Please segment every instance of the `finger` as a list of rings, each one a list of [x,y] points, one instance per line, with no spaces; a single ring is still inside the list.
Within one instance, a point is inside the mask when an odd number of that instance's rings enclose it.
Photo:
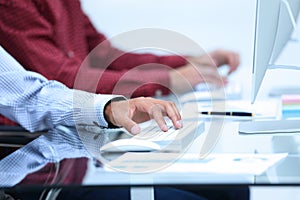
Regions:
[[[141,130],[137,123],[136,123],[129,118],[127,117],[123,118],[124,120],[121,122],[124,128],[129,132],[134,135],[135,135],[139,134]]]
[[[228,59],[228,65],[230,66],[229,73],[229,74],[236,70],[240,63],[240,59],[239,54],[235,53],[232,53],[230,57]]]
[[[166,116],[174,116],[175,120],[181,120],[181,116],[179,111],[176,106],[174,102],[170,101],[164,101],[156,99],[150,98],[149,98],[153,103],[159,105],[162,111],[162,113],[166,113]]]
[[[173,102],[157,102],[157,105],[160,106],[161,110],[162,110],[162,114],[166,114],[164,115],[171,119],[172,123],[174,126],[174,127],[178,129],[182,127],[181,118],[181,116],[176,106]]]
[[[164,101],[151,98],[148,99],[150,100],[157,105],[160,106],[161,112],[163,115],[168,116],[171,120],[175,128],[181,128],[182,126],[181,120],[181,116],[179,111],[176,106],[174,102],[168,101]]]
[[[154,102],[160,101],[149,97],[145,98],[138,98],[135,100],[143,100],[141,101],[136,101],[136,105],[135,103],[136,108],[139,112],[143,112],[148,114],[150,117],[150,118],[154,119],[160,128],[161,130],[166,131],[168,130],[168,128],[165,121],[163,117],[164,116],[163,112],[165,112],[164,109],[161,108],[159,104],[158,104]]]
[[[179,129],[180,127],[181,129],[181,116],[176,106],[173,102],[167,102],[166,106],[165,107],[167,115],[171,120],[175,128]]]
[[[214,62],[216,64],[213,66],[217,66],[218,67],[223,65],[226,64],[227,59],[226,56],[227,58],[226,52],[220,49],[218,50],[216,50],[210,53],[209,54]]]
[[[155,120],[162,131],[168,131],[168,128],[165,121],[163,117],[163,113],[161,108],[159,104],[153,104],[150,110],[150,113],[149,113],[152,117]]]
[[[221,66],[225,64],[228,64],[230,68],[228,73],[230,74],[232,72],[236,70],[238,66],[240,61],[239,54],[235,52],[224,50],[219,49],[219,50],[214,51],[210,54],[215,61],[217,65],[217,66]]]

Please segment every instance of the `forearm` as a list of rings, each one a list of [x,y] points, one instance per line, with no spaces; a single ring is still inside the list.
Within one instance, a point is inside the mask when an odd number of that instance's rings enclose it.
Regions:
[[[182,56],[172,55],[161,56],[149,53],[136,53],[123,51],[112,46],[108,40],[105,40],[100,43],[92,52],[90,55],[91,61],[92,59],[93,66],[97,67],[100,66],[104,68],[108,68],[114,70],[128,70],[147,64],[159,64],[164,65],[170,68],[176,68],[187,64],[186,57]]]
[[[90,20],[85,15],[85,29],[87,38],[87,42],[89,47],[89,51],[91,51],[90,57],[95,67],[99,66],[103,66],[103,63],[105,63],[104,67],[109,68],[113,70],[127,70],[146,64],[150,64],[152,63],[165,65],[171,68],[176,68],[187,64],[186,56],[174,55],[160,56],[155,54],[149,53],[138,53],[125,51],[117,48],[112,45],[109,40],[103,34],[98,32],[92,24]]]
[[[125,72],[123,71],[116,71],[110,70],[104,71],[102,76],[100,76],[97,89],[97,93],[108,93],[119,94],[123,95],[127,97],[154,96],[158,90],[165,95],[169,94],[170,90],[169,91],[170,86],[169,73],[170,69],[156,64],[151,64],[151,67],[144,65],[140,67],[142,68],[144,67],[149,69],[133,69]]]

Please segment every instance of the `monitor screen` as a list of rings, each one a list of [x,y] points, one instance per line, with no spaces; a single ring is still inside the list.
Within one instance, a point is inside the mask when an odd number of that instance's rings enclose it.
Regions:
[[[277,58],[285,45],[290,38],[292,33],[295,28],[295,19],[297,19],[300,7],[300,0],[257,0],[256,9],[256,13],[254,47],[253,59],[252,78],[252,93],[251,100],[253,104],[254,102],[267,69],[274,64]]]

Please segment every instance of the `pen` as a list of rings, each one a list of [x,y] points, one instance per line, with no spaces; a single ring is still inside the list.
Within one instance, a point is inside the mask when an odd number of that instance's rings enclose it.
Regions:
[[[217,115],[232,116],[242,116],[253,117],[254,115],[254,113],[248,112],[242,112],[236,111],[230,112],[226,111],[228,112],[214,111],[203,111],[205,112],[200,112],[200,114],[207,115]]]

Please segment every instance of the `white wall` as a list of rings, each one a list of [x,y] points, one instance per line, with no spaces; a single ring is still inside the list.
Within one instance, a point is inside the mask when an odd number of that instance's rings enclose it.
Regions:
[[[248,57],[252,52],[252,45],[255,1],[251,0],[244,0],[240,1],[236,0],[212,0],[208,1],[204,0],[163,0],[165,1],[153,0],[144,1],[136,0],[128,0],[124,1],[116,0],[105,1],[101,0],[96,1],[82,0],[82,4],[84,9],[92,19],[96,27],[110,37],[124,32],[136,29],[148,27],[153,28],[162,28],[176,31],[189,37],[205,48],[209,50],[221,47],[238,51],[242,53],[245,61],[249,61]]]

